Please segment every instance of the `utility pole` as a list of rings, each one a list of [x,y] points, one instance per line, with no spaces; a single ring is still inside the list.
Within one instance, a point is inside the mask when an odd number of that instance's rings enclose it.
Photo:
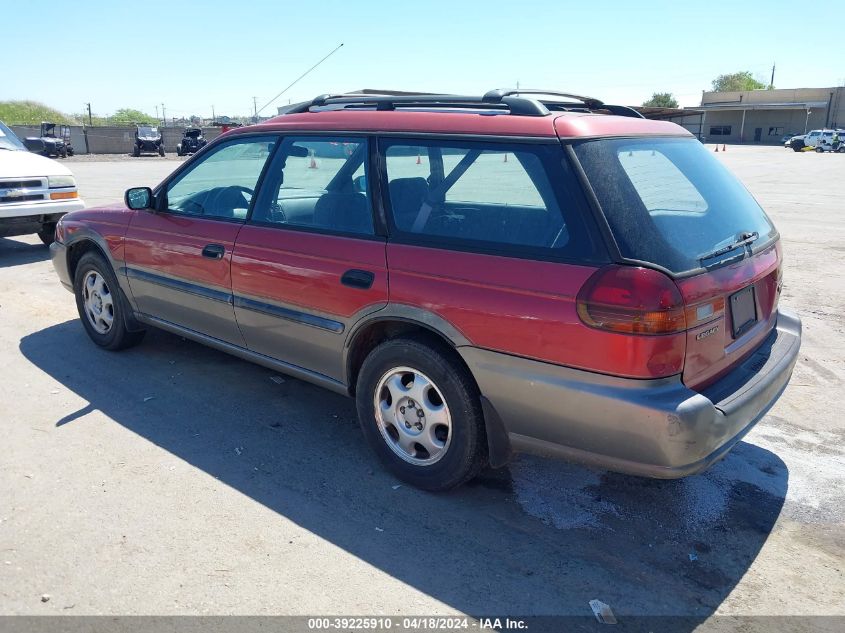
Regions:
[[[254,115],[253,119],[256,124],[258,122],[257,109],[257,97],[253,96],[254,108]]]
[[[92,126],[92,119],[91,106],[90,102],[84,104],[87,107],[89,123],[89,126]]]
[[[773,89],[774,87],[775,66],[775,63],[773,63],[770,85],[770,89]]]
[[[212,105],[211,107],[212,111],[212,123],[217,120],[216,119],[215,108],[213,104]]]
[[[156,119],[158,120],[160,118],[159,115],[159,110],[158,105],[155,106],[156,114]]]
[[[163,127],[167,127],[166,118],[165,106],[162,102],[161,106],[162,110],[162,115]]]

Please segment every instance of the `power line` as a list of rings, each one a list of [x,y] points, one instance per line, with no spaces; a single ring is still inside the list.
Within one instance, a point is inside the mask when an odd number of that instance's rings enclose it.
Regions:
[[[303,78],[315,69],[341,48],[345,44],[341,43],[328,54],[297,78],[286,87],[268,102],[260,109],[255,112],[256,117],[267,107],[275,101]]]

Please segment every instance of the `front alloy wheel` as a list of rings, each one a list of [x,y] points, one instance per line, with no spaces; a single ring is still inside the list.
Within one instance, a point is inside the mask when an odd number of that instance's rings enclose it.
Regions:
[[[74,291],[77,307],[82,324],[92,341],[102,348],[113,350],[125,349],[139,343],[145,333],[141,330],[128,330],[127,325],[127,315],[121,311],[126,309],[127,301],[122,295],[118,282],[110,265],[100,253],[89,251],[81,256],[74,272]]]
[[[113,296],[104,278],[98,271],[92,270],[85,275],[83,282],[83,303],[88,321],[98,334],[107,334],[113,325],[114,319],[114,305]]]

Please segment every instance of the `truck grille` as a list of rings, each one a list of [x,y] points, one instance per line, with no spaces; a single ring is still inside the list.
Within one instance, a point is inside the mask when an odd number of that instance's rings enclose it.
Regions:
[[[10,204],[26,202],[49,200],[49,192],[47,178],[16,178],[14,179],[0,179],[0,204]]]
[[[29,201],[44,200],[45,198],[43,194],[24,194],[26,195],[14,196],[0,196],[0,203],[16,203]]]
[[[40,180],[34,179],[36,180],[0,180],[0,189],[37,189],[42,186]]]

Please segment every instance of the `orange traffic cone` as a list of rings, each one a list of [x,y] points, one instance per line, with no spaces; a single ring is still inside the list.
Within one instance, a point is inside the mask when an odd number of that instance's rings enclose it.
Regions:
[[[719,152],[719,149],[718,144],[717,144],[714,151],[717,153]]]
[[[723,143],[722,151],[724,152],[726,151],[726,147]]]
[[[421,164],[421,158],[419,154],[418,155],[416,159],[416,164],[419,165]]]
[[[310,158],[310,162],[308,168],[311,169],[316,169],[318,168],[313,152]]]

